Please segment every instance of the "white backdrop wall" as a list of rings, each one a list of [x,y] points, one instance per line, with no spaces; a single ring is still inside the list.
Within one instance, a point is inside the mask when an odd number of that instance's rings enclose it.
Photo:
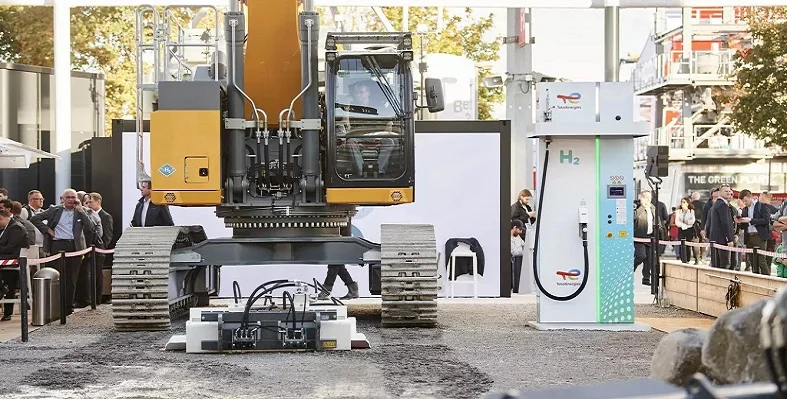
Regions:
[[[445,110],[437,113],[424,112],[424,120],[477,120],[478,90],[477,84],[478,72],[475,62],[466,57],[449,54],[427,54],[424,59],[428,66],[428,71],[423,75],[428,78],[439,78],[443,83],[443,89],[445,105]],[[420,73],[416,70],[414,74],[415,85],[420,87]],[[418,61],[420,56],[416,56]]]
[[[501,190],[501,135],[496,132],[474,133],[417,133],[416,138],[416,203],[386,207],[361,207],[353,220],[353,233],[375,242],[380,241],[380,223],[426,223],[435,225],[438,250],[442,253],[439,273],[444,277],[440,297],[448,292],[445,268],[445,241],[451,238],[477,238],[484,252],[485,264],[483,276],[479,276],[478,296],[495,297],[500,296],[501,266],[501,247],[509,248],[509,242],[501,242],[501,204],[508,201],[508,190]],[[310,281],[316,277],[321,283],[328,268],[318,265],[262,265],[258,266],[222,266],[219,297],[232,297],[232,282],[237,280],[246,296],[258,285],[268,280],[284,278]],[[129,226],[136,204],[140,197],[135,182],[135,133],[123,133],[123,213],[124,228]],[[202,225],[209,238],[229,237],[233,234],[215,214],[214,207],[192,208],[170,206],[175,225]],[[369,291],[368,268],[349,264],[347,269],[358,283],[362,297],[370,297]],[[473,287],[469,284],[455,284],[454,296],[471,296]],[[145,133],[144,157],[149,174],[149,139]],[[333,295],[342,296],[347,290],[337,278]],[[472,275],[457,276],[457,281],[472,281]],[[502,228],[508,231],[508,220]],[[510,262],[507,256],[503,262]]]

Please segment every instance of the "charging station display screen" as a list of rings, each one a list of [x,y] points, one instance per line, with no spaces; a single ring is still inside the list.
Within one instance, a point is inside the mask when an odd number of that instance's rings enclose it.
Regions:
[[[625,185],[608,185],[607,190],[607,198],[621,199],[626,198],[626,194]]]

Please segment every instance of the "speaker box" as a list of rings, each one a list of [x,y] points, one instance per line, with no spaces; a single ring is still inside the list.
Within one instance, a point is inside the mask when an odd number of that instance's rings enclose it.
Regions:
[[[647,177],[668,177],[669,153],[669,146],[649,146],[647,150],[647,161],[645,173]]]

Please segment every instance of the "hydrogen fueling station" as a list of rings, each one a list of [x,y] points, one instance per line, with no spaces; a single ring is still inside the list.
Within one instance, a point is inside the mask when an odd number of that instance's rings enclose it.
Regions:
[[[631,83],[611,82],[550,82],[538,84],[535,128],[527,137],[537,138],[539,155],[537,217],[533,258],[534,279],[538,288],[538,321],[529,324],[538,329],[576,329],[649,331],[651,327],[634,321],[634,278],[630,261],[633,257],[633,230],[631,217],[637,193],[633,186],[633,139],[648,135],[646,122],[634,122],[633,89]],[[560,236],[560,240],[542,238]]]
[[[673,148],[643,115],[640,99],[677,103],[667,89],[696,97],[711,75],[732,72],[710,61],[726,60],[717,42],[720,30],[742,42],[752,28],[729,22],[743,20],[746,6],[787,6],[787,0],[397,0],[0,0],[0,49],[0,57],[31,50],[19,21],[31,23],[28,7],[52,7],[51,67],[0,61],[0,237],[0,348],[3,397],[170,397],[570,399],[782,399],[787,397],[787,278],[693,264],[658,254],[656,244],[784,259],[783,252],[652,237],[653,283],[638,284],[634,230],[641,182],[636,154],[644,142],[648,153],[646,179],[656,178],[654,203],[663,177],[679,193],[674,171],[665,166]],[[559,54],[570,62],[586,26],[563,32],[582,18],[595,18],[597,77],[573,81],[534,63],[537,46],[555,46],[553,30],[568,38]],[[621,72],[621,10],[652,10],[653,65],[639,61],[629,80]],[[99,73],[87,85],[72,63],[119,36],[128,39],[118,58],[134,65],[133,80],[123,81],[125,72]],[[491,62],[470,59],[476,41],[498,42],[503,73],[485,71]],[[105,119],[105,98],[125,84],[132,88],[126,116]],[[480,91],[505,88],[498,113],[481,121]],[[480,26],[506,21],[482,41],[464,24],[486,18],[468,9],[491,13]],[[47,198],[39,216],[10,215],[36,194]],[[89,286],[88,305],[68,302],[67,289]],[[681,27],[657,34],[667,14],[680,17]],[[42,256],[29,256],[33,234],[43,235]],[[74,242],[75,251],[43,251],[56,241]],[[552,23],[534,25],[547,9],[557,10]],[[76,244],[100,231],[111,239]],[[94,117],[103,132],[81,131]],[[104,277],[103,298],[94,287],[98,272]],[[111,29],[82,32],[111,19]],[[669,88],[642,89],[648,79]],[[72,209],[71,190],[85,193]],[[663,82],[674,71],[683,82]],[[722,151],[715,161],[734,164]]]

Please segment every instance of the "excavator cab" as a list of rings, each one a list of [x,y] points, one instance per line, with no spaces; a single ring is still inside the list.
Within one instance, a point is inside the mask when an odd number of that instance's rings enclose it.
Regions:
[[[329,33],[326,40],[325,114],[326,118],[326,161],[325,176],[327,202],[364,205],[387,205],[413,202],[415,180],[414,139],[415,127],[414,111],[417,107],[412,73],[410,65],[413,58],[410,33],[340,33]],[[440,79],[427,79],[429,105],[425,106],[431,113],[443,110],[442,89]],[[376,45],[374,49],[338,51],[338,44],[372,43]]]

